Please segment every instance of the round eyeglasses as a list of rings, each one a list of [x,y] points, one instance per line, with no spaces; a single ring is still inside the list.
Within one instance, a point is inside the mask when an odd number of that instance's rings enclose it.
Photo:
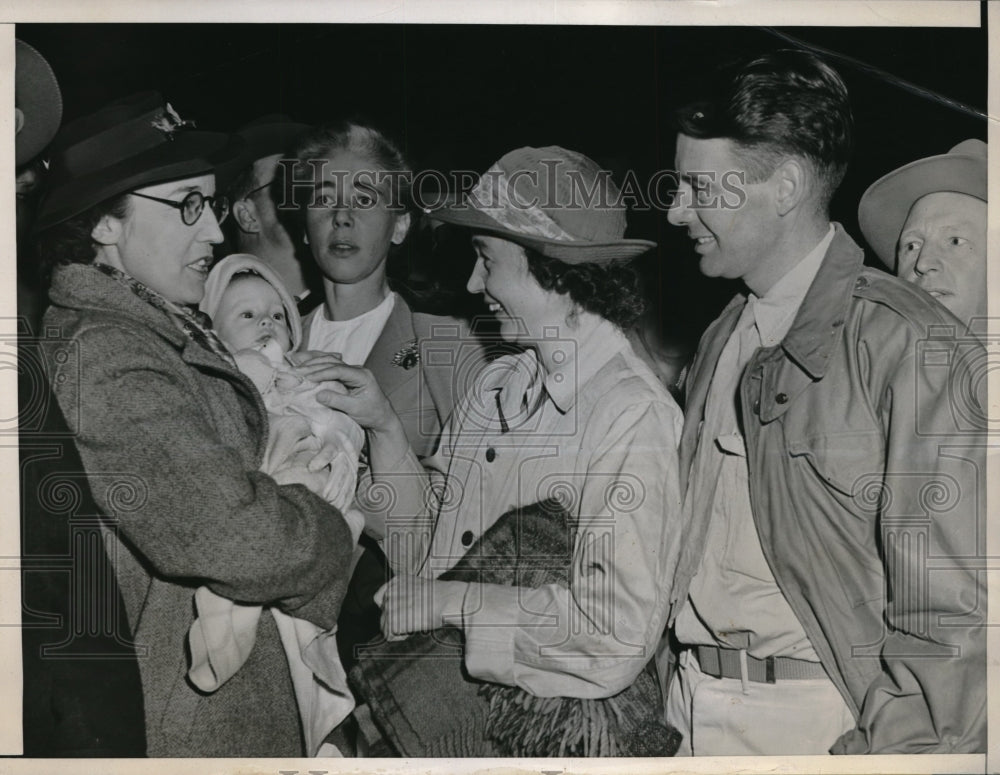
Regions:
[[[198,191],[191,191],[180,202],[151,196],[135,192],[130,192],[135,196],[151,200],[174,208],[180,211],[180,215],[184,225],[193,226],[201,216],[207,203],[212,210],[219,224],[225,220],[229,213],[229,200],[224,196],[213,197],[204,195]]]

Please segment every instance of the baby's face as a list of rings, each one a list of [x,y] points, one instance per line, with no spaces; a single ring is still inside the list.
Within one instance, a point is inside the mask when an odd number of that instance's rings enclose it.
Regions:
[[[216,333],[233,352],[244,349],[260,349],[271,340],[278,341],[284,353],[290,349],[291,343],[284,307],[276,290],[267,282],[258,276],[238,277],[224,291],[213,321]]]

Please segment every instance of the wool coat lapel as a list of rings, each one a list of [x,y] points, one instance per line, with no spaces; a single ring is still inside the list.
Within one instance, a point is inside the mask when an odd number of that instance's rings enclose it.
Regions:
[[[420,372],[419,368],[408,368],[393,363],[394,356],[403,348],[412,344],[416,338],[413,326],[411,310],[402,297],[397,294],[393,309],[382,331],[364,364],[375,376],[384,393],[389,397],[417,378]]]

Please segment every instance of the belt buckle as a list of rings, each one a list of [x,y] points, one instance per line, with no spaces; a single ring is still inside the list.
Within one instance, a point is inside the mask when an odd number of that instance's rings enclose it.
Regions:
[[[776,684],[775,669],[775,657],[770,656],[765,658],[765,682],[769,684]]]

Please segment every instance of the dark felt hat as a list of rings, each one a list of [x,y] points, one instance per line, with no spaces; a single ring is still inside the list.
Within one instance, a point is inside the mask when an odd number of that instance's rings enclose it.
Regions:
[[[50,66],[37,50],[20,40],[16,40],[15,85],[15,108],[16,124],[15,159],[17,167],[23,165],[39,154],[56,135],[62,115],[62,99],[60,89]]]
[[[285,114],[269,114],[253,120],[238,129],[235,134],[245,142],[240,154],[216,168],[217,186],[220,191],[225,191],[234,181],[237,175],[259,159],[276,154],[292,152],[295,144],[311,126],[296,122]]]
[[[220,163],[238,154],[243,142],[228,134],[196,131],[192,122],[183,120],[157,92],[145,92],[119,100],[90,115],[67,124],[56,137],[52,151],[48,192],[40,207],[36,232],[66,220],[109,198],[149,185],[210,173]]]

